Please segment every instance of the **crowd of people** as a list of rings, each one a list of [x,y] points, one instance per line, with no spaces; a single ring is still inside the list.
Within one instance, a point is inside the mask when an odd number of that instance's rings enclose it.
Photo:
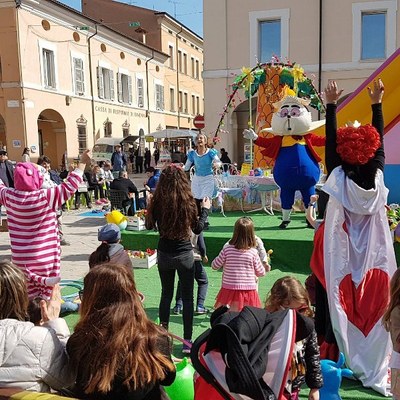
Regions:
[[[5,151],[0,151],[0,204],[6,207],[11,243],[11,260],[0,262],[0,381],[3,386],[46,392],[53,390],[82,399],[128,399],[145,400],[168,399],[163,386],[172,385],[176,375],[169,332],[170,313],[183,314],[183,353],[190,354],[193,340],[194,313],[205,314],[208,279],[204,265],[208,260],[203,231],[206,227],[214,189],[213,169],[230,160],[224,148],[219,159],[216,149],[208,148],[206,135],[200,133],[195,140],[196,148],[189,152],[185,166],[170,164],[160,171],[151,166],[150,150],[134,156],[143,162],[148,179],[144,182],[147,229],[158,231],[157,262],[161,288],[158,324],[147,316],[135,283],[132,261],[120,243],[121,233],[117,224],[107,224],[98,230],[99,247],[88,257],[89,271],[84,278],[84,289],[80,293],[79,319],[72,335],[64,320],[60,318],[60,243],[62,239],[62,206],[70,196],[75,196],[75,205],[79,209],[81,193],[85,194],[87,205],[92,205],[87,191],[93,191],[97,205],[106,204],[107,190],[125,190],[131,208],[140,203],[136,186],[129,180],[126,170],[128,159],[117,145],[111,162],[91,166],[90,152],[84,152],[76,165],[71,165],[62,178],[54,176],[48,157],[40,157],[37,165],[30,163],[29,149],[24,149],[23,162],[12,167]],[[267,315],[293,309],[296,316],[295,343],[280,399],[298,399],[301,386],[307,382],[310,400],[318,400],[323,381],[320,364],[320,348],[332,334],[326,331],[327,319],[339,349],[345,351],[348,364],[367,387],[377,376],[383,379],[388,367],[387,360],[391,351],[390,333],[394,347],[392,355],[392,391],[395,399],[400,399],[399,315],[400,291],[393,250],[383,212],[387,195],[382,172],[384,164],[382,100],[385,89],[379,79],[368,89],[373,111],[372,126],[358,133],[356,149],[351,141],[353,131],[336,129],[336,103],[341,93],[335,82],[330,82],[325,91],[327,106],[326,158],[328,177],[325,190],[330,195],[324,219],[320,222],[315,216],[316,195],[311,197],[306,217],[316,230],[311,265],[316,280],[315,316],[308,290],[293,276],[282,276],[274,283],[266,300],[261,299],[258,292],[258,280],[272,269],[262,241],[255,233],[256,226],[250,217],[241,217],[236,221],[231,237],[211,264],[213,270],[223,269],[221,286],[214,304],[215,313],[229,312],[237,315],[247,308],[261,310]],[[376,290],[380,292],[392,276],[390,292],[385,295],[383,322],[375,320],[374,335],[366,335],[362,340],[349,329],[345,328],[338,286],[348,273],[361,282],[368,270],[374,277]],[[368,343],[374,354],[375,367],[363,359],[362,344]],[[368,310],[375,315],[383,311],[370,304]],[[191,183],[186,173],[193,165],[195,169]],[[194,282],[198,284],[197,298],[194,302]],[[173,306],[176,274],[178,282]]]

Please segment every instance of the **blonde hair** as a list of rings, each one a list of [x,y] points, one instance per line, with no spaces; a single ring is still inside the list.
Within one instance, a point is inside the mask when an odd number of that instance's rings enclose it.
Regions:
[[[208,136],[206,134],[202,133],[198,133],[195,138],[194,141],[194,142],[197,147],[198,143],[198,139],[201,135],[202,136],[205,138],[205,145],[207,148],[208,142]]]
[[[397,269],[393,275],[390,281],[390,298],[389,303],[384,314],[382,318],[382,322],[386,330],[389,331],[390,327],[390,317],[392,312],[395,308],[400,306],[400,269]]]
[[[21,269],[8,260],[0,261],[0,319],[12,318],[21,321],[26,321],[28,314],[27,310],[28,308],[28,297],[26,285],[25,276]]]
[[[272,287],[269,295],[266,300],[265,307],[268,311],[273,312],[286,308],[294,300],[305,305],[304,315],[311,317],[313,316],[313,310],[312,312],[309,296],[307,291],[298,279],[290,276],[286,276],[277,280]]]
[[[257,245],[255,236],[254,225],[252,219],[248,217],[240,217],[236,222],[234,228],[234,232],[232,238],[229,242],[229,244],[234,246],[236,249],[243,250],[247,250],[251,248],[255,248]]]

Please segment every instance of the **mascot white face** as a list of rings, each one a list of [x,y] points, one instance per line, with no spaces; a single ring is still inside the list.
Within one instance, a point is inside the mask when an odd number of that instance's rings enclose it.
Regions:
[[[312,119],[311,112],[309,112],[305,106],[309,103],[305,100],[292,96],[287,96],[281,101],[273,105],[278,109],[273,115],[271,122],[271,131],[277,136],[303,135],[309,132],[312,124]]]

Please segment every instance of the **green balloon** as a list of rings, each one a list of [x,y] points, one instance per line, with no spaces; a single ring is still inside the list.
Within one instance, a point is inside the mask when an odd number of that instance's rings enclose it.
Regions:
[[[172,385],[164,387],[171,400],[194,400],[194,388],[193,377],[195,370],[186,357],[182,361],[176,364],[176,377]]]

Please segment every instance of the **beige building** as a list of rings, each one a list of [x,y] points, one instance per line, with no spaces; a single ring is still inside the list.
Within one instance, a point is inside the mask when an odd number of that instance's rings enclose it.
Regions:
[[[230,0],[218,1],[204,0],[204,71],[206,132],[210,134],[214,133],[227,100],[227,94],[231,93],[234,77],[240,72],[242,67],[253,67],[259,62],[269,62],[274,54],[282,60],[294,61],[302,66],[308,76],[314,75],[315,86],[321,91],[326,85],[329,79],[335,79],[344,90],[344,95],[348,95],[374,71],[400,46],[400,31],[399,0],[360,1],[344,0],[326,1],[297,0],[254,0],[250,1]],[[242,93],[234,106],[229,110],[224,120],[224,130],[230,132],[220,134],[221,141],[220,146],[228,149],[232,160],[243,162],[243,147],[242,132],[247,126],[249,115],[249,105]],[[254,110],[257,102],[255,98],[252,102]]]
[[[202,72],[203,66],[203,39],[186,27],[167,13],[134,6],[111,0],[82,0],[82,13],[97,20],[103,20],[105,25],[111,26],[128,36],[143,42],[169,55],[164,74],[165,124],[161,128],[170,128],[193,129],[193,119],[196,115],[204,113],[204,102]]]
[[[140,39],[130,37],[113,25],[109,27],[54,0],[24,0],[18,1],[0,0],[0,145],[7,148],[10,159],[20,161],[23,147],[31,147],[33,161],[42,153],[52,158],[54,168],[58,168],[65,154],[71,159],[103,137],[122,138],[130,135],[141,137],[143,147],[145,135],[165,127],[190,127],[193,115],[203,111],[189,109],[190,103],[180,111],[177,102],[173,113],[169,101],[170,86],[176,86],[176,74],[171,74],[169,54],[150,44],[143,43],[143,35]],[[198,96],[201,104],[203,99],[201,79],[195,79],[196,85],[182,91],[182,97],[187,90],[188,103],[192,95]],[[192,42],[177,38],[172,34],[173,38],[191,48]],[[201,44],[201,39],[192,33],[196,38],[196,46]],[[168,43],[163,34],[163,42]]]

